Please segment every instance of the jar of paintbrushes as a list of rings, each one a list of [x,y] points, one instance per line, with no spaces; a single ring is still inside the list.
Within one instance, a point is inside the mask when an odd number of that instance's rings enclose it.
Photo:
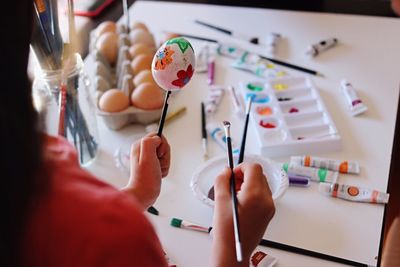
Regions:
[[[96,156],[98,148],[98,134],[97,123],[95,113],[95,105],[93,96],[89,91],[89,81],[83,69],[84,65],[82,60],[79,54],[73,54],[61,69],[47,70],[38,67],[32,87],[34,103],[40,115],[42,129],[47,133],[53,135],[60,135],[66,138],[76,147],[81,165],[85,166],[89,164]]]

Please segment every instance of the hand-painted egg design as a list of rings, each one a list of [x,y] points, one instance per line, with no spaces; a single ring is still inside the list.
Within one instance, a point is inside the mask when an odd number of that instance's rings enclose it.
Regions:
[[[193,47],[185,38],[179,37],[178,38],[174,38],[167,41],[158,49],[153,59],[151,68],[154,79],[161,88],[168,91],[182,89],[190,80],[194,72],[195,58]]]

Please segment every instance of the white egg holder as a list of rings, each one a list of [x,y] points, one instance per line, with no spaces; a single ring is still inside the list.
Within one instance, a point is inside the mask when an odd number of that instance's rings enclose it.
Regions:
[[[257,135],[259,149],[261,155],[274,157],[310,153],[337,151],[341,149],[341,138],[334,123],[321,98],[316,87],[310,77],[292,77],[271,79],[265,82],[255,81],[243,82],[240,86],[242,94],[245,100],[250,95],[254,95],[251,113],[251,120]],[[253,90],[248,88],[253,86]]]
[[[99,104],[99,100],[103,93],[109,89],[116,88],[119,77],[116,77],[116,68],[111,67],[108,61],[99,54],[95,48],[96,39],[94,29],[90,34],[89,50],[95,67],[97,61],[104,65],[109,73],[103,76],[99,76],[111,82],[109,88],[101,88],[95,81],[93,84],[96,97],[96,114],[103,119],[104,122],[107,127],[113,130],[118,130],[130,124],[140,124],[144,125],[155,122],[160,118],[162,109],[146,110],[131,106],[124,110],[119,112],[105,112],[100,109]],[[96,68],[94,68],[94,72],[90,74],[92,82],[96,80]],[[132,90],[134,90],[134,86],[132,82]],[[129,92],[127,96],[130,97],[131,92]],[[132,80],[134,77],[132,73]],[[109,77],[103,77],[105,76],[111,76]]]

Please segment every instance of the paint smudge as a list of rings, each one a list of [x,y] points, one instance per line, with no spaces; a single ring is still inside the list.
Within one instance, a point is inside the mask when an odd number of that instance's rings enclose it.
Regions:
[[[300,111],[296,108],[291,108],[289,111],[289,113],[296,113]]]
[[[248,89],[252,91],[259,92],[259,91],[263,91],[265,89],[261,86],[256,85],[249,83],[248,82],[247,87]]]
[[[253,98],[253,103],[268,103],[270,100],[269,96],[266,94],[259,94],[249,93],[246,95],[246,99]]]
[[[260,115],[265,116],[272,115],[273,113],[273,111],[271,107],[265,106],[259,106],[256,108],[256,112]]]
[[[280,91],[286,90],[288,87],[288,85],[279,83],[275,84],[274,83],[273,87],[275,90]]]
[[[278,101],[282,102],[285,101],[289,101],[293,98],[286,97],[286,98],[281,97],[277,99],[279,100]]]
[[[271,129],[276,128],[276,124],[275,123],[270,121],[260,120],[259,124],[261,127]]]

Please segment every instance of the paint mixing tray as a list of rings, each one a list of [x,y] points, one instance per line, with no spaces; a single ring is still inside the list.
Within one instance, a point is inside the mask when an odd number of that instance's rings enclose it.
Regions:
[[[289,77],[285,78],[271,79],[266,82],[254,81],[250,81],[246,83],[241,83],[241,91],[245,99],[249,97],[254,97],[251,113],[251,118],[258,139],[261,155],[268,156],[283,156],[299,154],[320,152],[337,151],[341,149],[341,138],[319,94],[317,89],[309,77]]]

